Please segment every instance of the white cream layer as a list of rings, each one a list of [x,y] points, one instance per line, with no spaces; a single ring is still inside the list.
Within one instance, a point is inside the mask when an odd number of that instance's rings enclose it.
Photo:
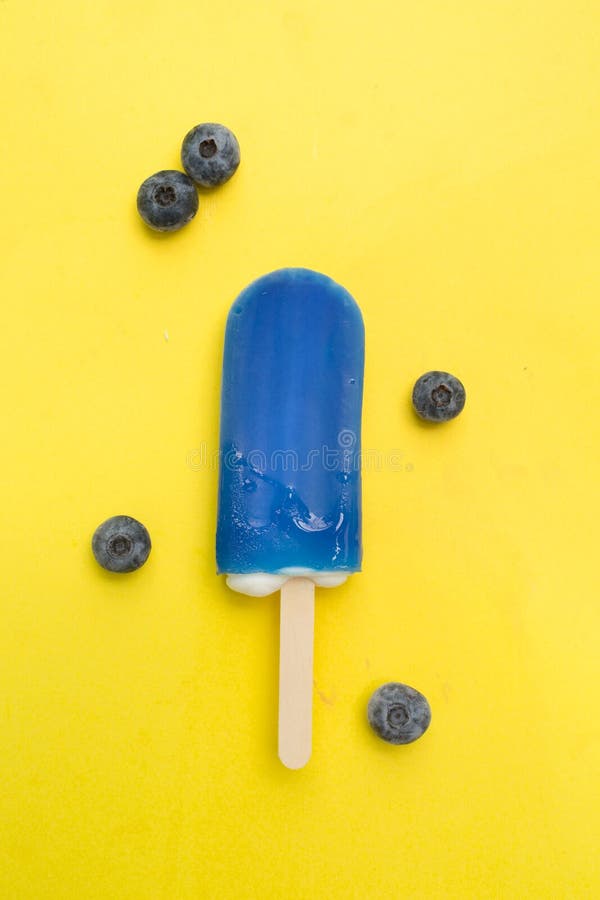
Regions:
[[[337,587],[346,581],[349,573],[320,571],[302,568],[286,568],[275,574],[265,573],[231,574],[227,575],[226,583],[232,590],[254,597],[266,596],[280,590],[282,585],[291,577],[307,577],[320,587]]]

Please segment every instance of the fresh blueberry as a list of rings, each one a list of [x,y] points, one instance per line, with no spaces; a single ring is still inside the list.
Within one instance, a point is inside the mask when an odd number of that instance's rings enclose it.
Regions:
[[[238,141],[233,133],[223,125],[212,123],[204,123],[192,128],[185,137],[182,145],[181,156],[183,168],[193,180],[203,187],[214,187],[222,184],[232,177],[240,164],[240,153]]]
[[[123,573],[134,571],[142,566],[148,558],[151,548],[151,541],[147,529],[137,520],[128,516],[120,515],[109,518],[97,528],[92,538],[92,549],[97,562],[108,571]]]
[[[417,690],[401,683],[391,682],[383,685],[374,692],[369,700],[367,712],[369,723],[377,735],[387,742],[398,745],[410,743],[421,737],[431,722],[431,711],[427,699]]]
[[[148,226],[155,230],[163,232],[176,231],[193,219],[198,209],[198,196],[193,180],[183,173],[176,170],[163,170],[147,178],[140,187],[137,196],[137,208],[141,217]]]
[[[454,376],[447,372],[435,371],[430,371],[421,376],[414,385],[412,396],[413,407],[418,415],[426,421],[435,422],[447,421],[459,415],[465,405],[466,393],[463,384]]]

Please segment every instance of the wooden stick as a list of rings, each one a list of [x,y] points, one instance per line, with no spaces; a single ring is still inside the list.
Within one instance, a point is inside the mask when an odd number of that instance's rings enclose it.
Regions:
[[[291,769],[298,769],[305,765],[311,757],[312,741],[313,648],[314,640],[314,583],[307,578],[295,577],[285,582],[281,589],[280,630],[279,703],[279,745],[278,754],[282,764]]]

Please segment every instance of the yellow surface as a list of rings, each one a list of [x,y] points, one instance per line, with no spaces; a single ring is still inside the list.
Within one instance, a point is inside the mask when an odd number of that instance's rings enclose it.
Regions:
[[[598,529],[600,206],[600,9],[593,2],[331,2],[23,2],[3,0],[0,4],[2,400],[4,410],[0,659],[0,895],[3,900],[191,900],[195,898],[598,898]],[[277,602],[235,597],[214,574],[213,543],[221,344],[228,305],[252,278],[288,263],[324,270],[352,291],[364,311],[368,341],[363,445],[382,461],[364,473],[364,573],[317,599],[313,760],[303,772],[287,772],[276,760]],[[202,120],[224,121],[240,138],[243,164],[229,185],[203,198],[197,220],[174,237],[149,234],[136,217],[138,183],[157,169],[177,166],[180,141],[188,128]],[[373,688],[392,678],[417,686],[430,699],[434,720],[425,739],[396,749],[376,740],[365,724],[365,704]],[[89,537],[98,523],[115,512],[138,516],[150,529],[155,548],[146,567],[129,577],[108,576],[92,560]],[[412,416],[408,397],[416,376],[436,366],[462,377],[469,395],[463,416],[447,426],[427,428]]]

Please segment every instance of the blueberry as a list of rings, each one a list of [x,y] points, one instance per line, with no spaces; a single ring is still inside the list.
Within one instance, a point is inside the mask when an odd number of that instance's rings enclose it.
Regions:
[[[137,196],[137,208],[141,217],[148,226],[155,230],[163,232],[176,231],[192,220],[198,209],[198,196],[193,180],[183,173],[176,170],[163,170],[147,178],[140,187]]]
[[[401,683],[391,682],[380,686],[372,695],[368,703],[367,715],[370,725],[378,736],[387,742],[398,745],[410,743],[421,737],[431,722],[431,712],[427,699],[417,690]]]
[[[212,123],[204,123],[192,128],[185,137],[182,145],[181,156],[183,168],[193,180],[203,187],[214,187],[222,184],[232,177],[240,163],[240,153],[238,141],[233,133],[223,125]]]
[[[435,371],[430,371],[421,376],[414,385],[412,396],[413,407],[418,415],[426,421],[435,422],[447,421],[459,415],[465,405],[466,393],[463,384],[454,376],[447,372]]]
[[[121,515],[110,518],[103,522],[96,530],[92,538],[92,549],[97,562],[108,571],[123,573],[134,571],[142,566],[148,558],[151,548],[150,536],[146,528],[137,520],[128,516]]]

